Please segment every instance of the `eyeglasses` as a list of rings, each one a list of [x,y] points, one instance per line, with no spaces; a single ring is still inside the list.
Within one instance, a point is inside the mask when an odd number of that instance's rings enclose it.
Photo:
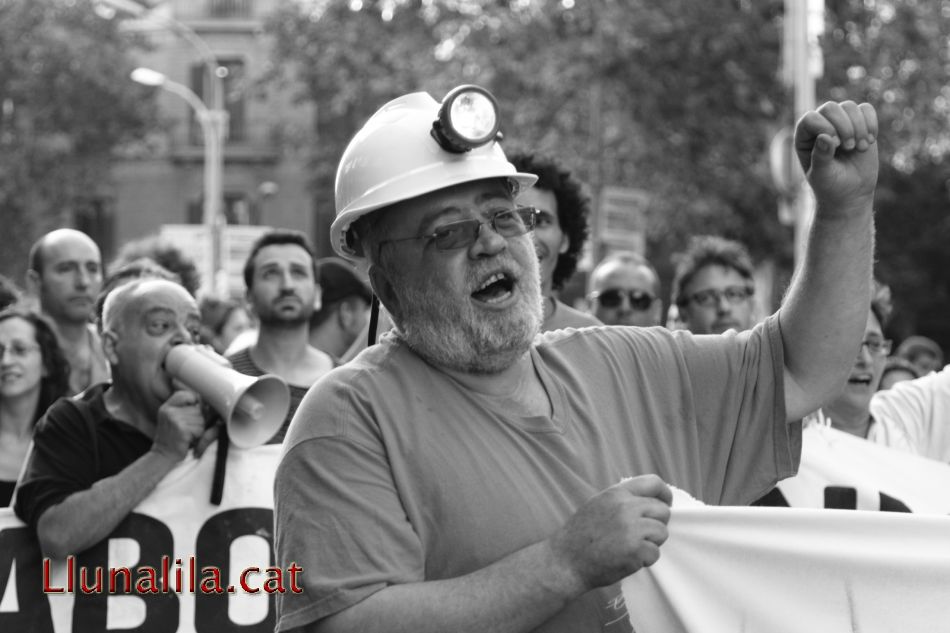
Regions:
[[[598,302],[601,307],[608,309],[618,308],[626,295],[628,302],[632,309],[639,311],[645,311],[654,303],[655,297],[646,291],[628,289],[614,288],[609,288],[604,290],[590,293],[590,299]]]
[[[0,360],[4,357],[8,350],[11,354],[11,355],[18,358],[25,358],[29,353],[40,349],[39,344],[30,344],[16,341],[8,345],[0,344]]]
[[[534,229],[539,211],[533,207],[523,206],[512,209],[500,209],[492,211],[488,221],[481,221],[477,219],[462,220],[448,223],[435,229],[432,233],[409,237],[383,240],[379,242],[380,248],[384,243],[424,239],[432,241],[437,249],[443,251],[469,247],[476,242],[484,225],[490,225],[495,232],[506,238],[513,237],[525,234]]]
[[[680,305],[685,305],[691,303],[704,307],[716,307],[724,296],[730,305],[737,305],[754,295],[754,288],[747,286],[728,286],[723,289],[711,288],[698,291],[686,296]]]
[[[873,356],[886,356],[891,352],[892,344],[891,340],[873,337],[862,341],[860,350],[867,347],[869,353]]]

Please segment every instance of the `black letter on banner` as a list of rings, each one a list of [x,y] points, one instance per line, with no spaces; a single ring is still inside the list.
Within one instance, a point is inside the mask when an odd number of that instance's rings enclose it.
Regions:
[[[17,527],[0,530],[0,600],[10,588],[6,586],[14,560],[16,567],[15,585],[18,603],[18,612],[0,612],[0,631],[13,631],[31,633],[53,633],[48,597],[43,593],[42,556],[33,530],[27,527]]]
[[[850,487],[828,486],[824,490],[824,507],[827,509],[835,509],[856,510],[857,506],[857,493],[856,489]]]
[[[140,558],[135,567],[131,568],[133,581],[139,577],[139,569],[147,566],[160,571],[162,555],[174,557],[173,537],[169,528],[159,520],[142,514],[132,513],[115,528],[108,538],[77,556],[77,577],[81,566],[85,566],[92,572],[97,566],[105,570],[109,566],[108,553],[108,540],[112,538],[128,538],[136,541],[140,549]],[[123,583],[117,583],[115,595],[133,595],[144,601],[146,612],[144,623],[133,629],[122,629],[122,633],[174,633],[179,627],[179,601],[172,583],[168,593],[137,594],[133,583],[132,591],[126,592]],[[74,632],[91,633],[106,632],[108,592],[89,594],[80,593],[77,585],[72,628]],[[104,571],[104,579],[107,589],[108,573]]]
[[[913,512],[904,503],[897,499],[889,496],[883,493],[879,493],[880,501],[880,510],[890,512],[904,512],[908,513]]]
[[[238,508],[222,512],[210,518],[200,529],[196,543],[196,557],[199,567],[212,566],[220,570],[223,582],[231,577],[230,560],[230,545],[238,537],[252,535],[262,537],[268,542],[269,560],[265,565],[263,561],[255,563],[262,568],[273,565],[273,510],[265,508]],[[240,625],[231,621],[228,615],[228,592],[218,594],[197,592],[195,596],[195,628],[198,633],[271,633],[275,626],[275,598],[273,594],[268,597],[268,615],[260,622],[249,625]]]
[[[790,505],[783,493],[782,493],[778,487],[774,488],[768,493],[751,504],[753,506],[776,507],[790,507]]]

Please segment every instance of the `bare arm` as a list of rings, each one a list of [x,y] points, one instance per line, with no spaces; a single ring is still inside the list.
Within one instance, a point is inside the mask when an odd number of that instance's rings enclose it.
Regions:
[[[797,419],[816,409],[839,389],[858,351],[870,304],[873,249],[873,198],[878,169],[876,113],[870,105],[851,102],[829,103],[802,117],[796,128],[795,142],[800,161],[816,199],[816,212],[803,258],[779,314],[784,345],[786,409],[788,420]]]
[[[151,492],[161,479],[185,457],[192,443],[202,435],[204,424],[196,396],[190,392],[178,391],[173,394],[159,410],[155,441],[151,450],[117,474],[99,481],[90,488],[73,494],[43,512],[38,521],[37,534],[43,554],[52,558],[62,558],[85,550],[107,537],[124,518]]]
[[[550,538],[520,550],[482,569],[458,578],[390,586],[336,614],[311,625],[307,630],[323,633],[406,630],[422,633],[451,631],[460,633],[492,631],[502,633],[528,631],[537,627],[586,591],[611,584],[658,560],[660,545],[666,540],[671,496],[669,488],[657,477],[649,475],[630,479],[611,487],[592,498]]]
[[[50,507],[40,516],[37,527],[37,535],[44,555],[53,558],[61,558],[78,553],[94,545],[110,534],[115,528],[154,488],[161,479],[178,463],[153,449],[119,473],[97,482],[90,488],[71,495],[58,504]]]

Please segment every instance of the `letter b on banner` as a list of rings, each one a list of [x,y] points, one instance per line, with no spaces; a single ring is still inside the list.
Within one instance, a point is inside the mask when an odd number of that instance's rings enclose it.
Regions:
[[[116,527],[107,539],[81,554],[77,558],[76,600],[73,615],[73,632],[91,633],[107,631],[107,614],[108,592],[96,593],[84,593],[79,590],[79,569],[84,566],[91,573],[96,569],[108,570],[109,564],[109,539],[127,538],[137,542],[140,549],[140,557],[136,566],[131,568],[133,583],[142,568],[161,569],[162,556],[174,551],[172,533],[166,525],[157,519],[142,514],[132,513]],[[174,633],[179,627],[179,602],[176,593],[137,593],[133,584],[131,594],[144,601],[146,613],[144,623],[133,629],[120,629],[124,633]],[[116,590],[115,595],[126,594],[120,583]],[[103,577],[103,582],[108,583],[108,577]]]

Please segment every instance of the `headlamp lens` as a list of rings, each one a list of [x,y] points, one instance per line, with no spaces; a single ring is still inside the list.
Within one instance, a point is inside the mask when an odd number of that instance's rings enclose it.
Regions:
[[[486,89],[472,85],[464,85],[456,88],[447,94],[443,100],[438,119],[433,126],[432,134],[446,151],[462,153],[495,140],[498,135],[498,112],[496,100]]]
[[[497,116],[494,104],[485,94],[473,91],[460,94],[450,105],[449,116],[450,125],[459,135],[467,141],[474,144],[480,144],[492,138],[496,130]]]

